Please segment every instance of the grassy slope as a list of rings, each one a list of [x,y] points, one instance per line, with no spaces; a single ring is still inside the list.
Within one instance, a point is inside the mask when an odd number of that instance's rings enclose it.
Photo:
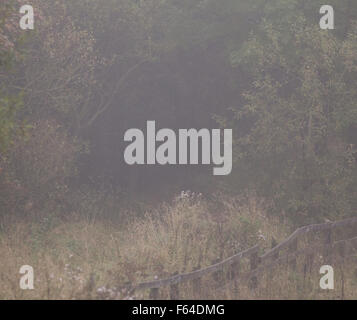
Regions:
[[[3,222],[0,237],[0,299],[60,299],[109,298],[114,299],[129,298],[126,293],[117,288],[128,282],[135,283],[145,280],[166,277],[175,272],[189,272],[199,265],[203,267],[209,265],[216,259],[222,259],[251,246],[260,241],[262,246],[269,247],[272,237],[281,242],[291,231],[285,224],[265,215],[262,205],[256,201],[242,202],[237,199],[221,199],[220,209],[215,211],[209,204],[198,195],[190,194],[183,194],[170,205],[165,204],[141,217],[122,224],[110,219],[96,219],[74,214],[64,219],[47,216],[43,218],[30,218],[19,221]],[[182,298],[208,298],[241,299],[262,298],[271,299],[282,298],[286,299],[303,298],[341,298],[340,276],[337,271],[336,290],[329,292],[324,292],[319,289],[318,258],[310,277],[303,281],[301,272],[292,272],[283,267],[273,269],[259,279],[260,287],[254,291],[243,285],[236,291],[231,282],[223,286],[208,277],[202,281],[202,293],[198,296],[193,294],[190,284],[182,285],[180,294]],[[345,264],[345,298],[357,298],[357,282],[354,268],[356,261],[356,257]],[[24,291],[19,289],[20,267],[26,264],[33,266],[35,277],[35,290]],[[147,291],[130,298],[148,298]],[[163,290],[162,297],[167,298],[167,291]]]

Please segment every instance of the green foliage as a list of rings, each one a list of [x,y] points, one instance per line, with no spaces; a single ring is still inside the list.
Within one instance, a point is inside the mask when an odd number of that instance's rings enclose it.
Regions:
[[[0,165],[8,149],[12,144],[15,137],[23,133],[24,126],[16,117],[22,106],[22,95],[10,93],[11,92],[8,87],[7,76],[10,72],[14,62],[18,55],[18,51],[16,47],[16,43],[20,36],[18,29],[16,26],[17,21],[14,9],[18,3],[18,1],[14,1],[4,0],[0,7]]]
[[[4,155],[7,150],[13,143],[15,137],[20,135],[24,133],[24,125],[19,123],[16,119],[16,113],[20,110],[22,106],[22,102],[21,97],[10,97],[0,93],[0,155]]]
[[[77,160],[80,154],[85,151],[82,143],[68,134],[59,124],[52,120],[42,120],[33,124],[31,129],[28,132],[27,138],[16,142],[9,155],[9,160],[8,169],[12,173],[12,179],[19,181],[23,187],[27,190],[28,196],[32,198],[40,208],[46,205],[46,201],[50,200],[52,196],[57,201],[61,202],[68,189],[67,186],[68,179],[75,176],[77,172]]]
[[[355,83],[351,80],[356,78],[357,51],[353,49],[357,43],[354,30],[345,39],[340,39],[331,32],[326,32],[319,29],[318,25],[313,26],[302,16],[295,15],[292,21],[264,21],[242,48],[231,55],[232,64],[249,74],[252,80],[252,86],[244,93],[245,105],[234,110],[235,119],[231,124],[237,128],[236,156],[238,177],[247,185],[259,189],[262,194],[275,200],[275,209],[286,213],[297,223],[312,221],[327,217],[335,217],[352,214],[353,210],[352,198],[357,195],[350,190],[355,182],[356,164],[354,145],[349,142],[345,133],[357,124],[356,92]]]
[[[157,181],[159,185],[169,184],[179,188],[192,184],[199,188],[215,189],[219,183],[206,183],[203,171],[184,168],[170,176],[164,171],[130,169],[121,162],[122,132],[130,126],[138,126],[151,117],[168,127],[215,127],[217,119],[222,126],[235,128],[235,167],[231,191],[237,187],[259,189],[263,195],[275,201],[277,211],[284,211],[297,222],[329,216],[348,215],[355,206],[356,172],[355,166],[356,120],[355,93],[357,38],[354,24],[356,5],[348,0],[330,0],[335,7],[338,22],[334,31],[323,31],[318,29],[320,2],[292,0],[223,0],[219,2],[212,0],[181,1],[173,0],[94,0],[62,1],[32,0],[37,15],[35,32],[29,32],[30,40],[21,42],[19,34],[12,32],[18,20],[17,2],[6,0],[0,7],[0,78],[3,88],[0,101],[0,153],[11,149],[13,176],[34,190],[56,185],[66,185],[65,180],[76,174],[74,162],[81,152],[77,138],[89,140],[91,148],[82,170],[83,176],[114,181],[129,190],[137,190],[140,185],[147,189],[145,181]],[[36,125],[27,142],[21,141],[23,119]],[[54,150],[49,141],[68,146],[68,150]],[[53,120],[48,133],[41,127],[49,119]],[[234,118],[221,111],[233,106]],[[60,153],[68,156],[67,163]],[[213,119],[211,114],[221,114]]]

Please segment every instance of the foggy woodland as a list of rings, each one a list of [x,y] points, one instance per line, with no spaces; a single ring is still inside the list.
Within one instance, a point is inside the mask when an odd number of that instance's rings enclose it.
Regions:
[[[285,239],[296,229],[305,225],[326,223],[357,217],[357,2],[352,0],[327,0],[334,9],[334,30],[322,30],[319,26],[321,1],[288,0],[1,0],[0,7],[0,299],[107,299],[150,298],[148,291],[135,292],[129,289],[139,283],[204,268],[259,243],[262,254]],[[225,176],[212,175],[213,165],[127,165],[123,156],[127,143],[123,136],[129,128],[146,129],[147,121],[155,121],[158,129],[233,129],[233,164],[231,173]],[[351,255],[338,264],[343,276],[336,271],[336,291],[324,291],[319,288],[319,267],[326,263],[323,252],[316,251],[308,278],[303,258],[297,258],[295,270],[274,268],[272,283],[257,280],[261,286],[242,285],[238,291],[228,285],[222,287],[209,277],[202,279],[200,293],[193,292],[189,284],[181,285],[180,298],[225,299],[357,299],[357,256],[351,245]],[[21,290],[18,284],[21,265],[31,265],[35,271],[34,290]],[[34,30],[21,30],[19,8],[26,3],[34,7]],[[356,225],[336,231],[336,241],[344,234],[356,239]],[[161,298],[168,299],[170,293],[163,291]],[[320,239],[304,239],[309,243],[317,243]]]

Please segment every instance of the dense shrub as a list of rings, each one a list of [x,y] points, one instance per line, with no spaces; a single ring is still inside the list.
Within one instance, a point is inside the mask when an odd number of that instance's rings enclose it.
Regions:
[[[64,198],[67,191],[67,184],[69,179],[77,174],[76,162],[77,158],[82,150],[82,145],[76,140],[62,130],[60,125],[52,120],[42,120],[34,124],[27,134],[26,138],[17,141],[11,149],[7,158],[4,170],[6,174],[7,190],[8,196],[2,199],[13,199],[9,204],[13,210],[19,205],[25,205],[25,209],[29,210],[35,207],[39,209],[46,205],[49,200],[60,203]],[[16,197],[16,190],[21,191],[21,199],[26,200],[25,203]],[[13,188],[14,185],[18,187]]]

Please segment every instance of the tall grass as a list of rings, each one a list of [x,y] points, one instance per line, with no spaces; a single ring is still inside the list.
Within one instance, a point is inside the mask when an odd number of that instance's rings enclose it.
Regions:
[[[104,219],[92,214],[72,214],[65,219],[49,214],[42,217],[4,220],[1,225],[0,242],[0,299],[111,299],[148,298],[146,291],[129,296],[123,288],[129,283],[134,284],[142,281],[167,277],[176,272],[187,272],[199,267],[207,266],[218,259],[222,259],[260,242],[265,246],[269,246],[273,237],[278,241],[284,239],[290,231],[287,225],[265,214],[263,203],[251,198],[249,202],[234,198],[217,197],[216,202],[205,200],[201,195],[183,191],[171,204],[166,203],[140,217],[136,217],[134,213],[121,224],[118,220]],[[228,285],[223,288],[215,288],[215,283],[208,279],[202,285],[207,287],[199,298],[224,298],[231,299],[244,298],[296,298],[311,297],[311,290],[306,292],[297,286],[291,287],[279,277],[284,273],[279,273],[274,287],[262,289],[253,293],[244,287],[238,293]],[[21,290],[19,286],[20,275],[19,270],[22,265],[30,265],[34,268],[35,282],[35,290]],[[185,284],[181,291],[181,298],[192,298],[192,290]],[[320,298],[320,293],[314,291],[313,297]],[[349,297],[355,294],[348,291]],[[292,277],[291,273],[285,279]]]

